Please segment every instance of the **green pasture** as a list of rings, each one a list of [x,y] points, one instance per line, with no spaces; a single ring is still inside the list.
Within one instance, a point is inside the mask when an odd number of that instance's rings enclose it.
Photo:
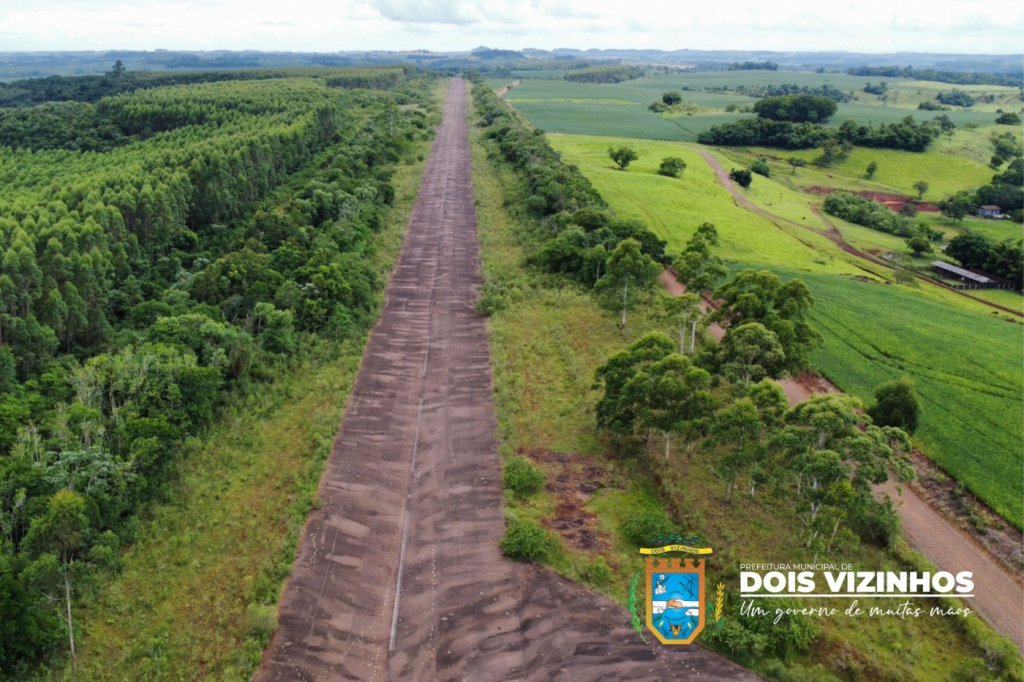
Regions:
[[[750,149],[748,158],[764,155],[777,162],[777,173],[780,178],[788,177],[801,186],[819,186],[902,194],[917,197],[913,184],[922,179],[930,184],[924,197],[925,201],[936,201],[959,190],[974,189],[989,182],[994,171],[985,164],[955,154],[938,151],[915,152],[861,147],[856,147],[846,158],[827,167],[814,166],[813,161],[822,155],[819,149],[808,150]],[[795,175],[785,161],[789,156],[802,159],[809,165],[796,169]],[[870,180],[866,177],[866,168],[872,161],[878,164],[877,171]]]
[[[808,230],[764,218],[736,205],[692,145],[664,142],[553,135],[550,142],[571,163],[577,164],[620,216],[644,220],[676,252],[699,223],[715,222],[722,238],[721,252],[732,268],[751,267],[770,269],[787,278],[803,277],[817,300],[813,317],[825,341],[815,356],[815,364],[843,389],[868,400],[877,384],[905,375],[914,378],[922,398],[922,425],[916,437],[926,453],[1018,527],[1024,522],[1024,487],[1020,478],[1022,430],[1019,399],[1023,389],[1019,368],[1021,325],[1007,321],[981,303],[930,285],[902,286],[891,284],[892,271],[843,254],[834,244]],[[811,222],[806,203],[816,199],[757,175],[747,196],[759,205],[794,222]],[[903,240],[835,220],[836,226],[852,243],[864,247],[899,251]],[[614,169],[606,151],[609,145],[630,144],[640,156],[625,172]],[[688,166],[681,179],[662,178],[654,172],[662,157],[672,155],[685,159]],[[960,157],[947,157],[946,163],[970,164]],[[938,164],[930,178],[940,183]],[[721,154],[723,165],[730,168],[729,158]]]
[[[614,138],[550,135],[549,140],[568,162],[579,166],[601,194],[622,217],[642,220],[660,237],[668,242],[668,251],[678,253],[697,226],[704,222],[713,222],[719,230],[724,257],[764,266],[784,262],[795,269],[838,274],[865,274],[861,269],[851,264],[840,250],[825,238],[809,231],[777,224],[736,205],[731,195],[718,183],[712,170],[698,152],[699,147],[676,143]],[[638,152],[639,158],[624,172],[615,169],[607,154],[608,147],[626,144]],[[688,164],[681,178],[668,178],[656,174],[661,158],[678,156]]]

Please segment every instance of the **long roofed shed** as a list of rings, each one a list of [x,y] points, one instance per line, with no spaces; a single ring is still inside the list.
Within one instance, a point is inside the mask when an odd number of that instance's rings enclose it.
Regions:
[[[934,270],[941,272],[981,285],[991,285],[996,283],[990,278],[942,261],[933,261],[931,264]]]

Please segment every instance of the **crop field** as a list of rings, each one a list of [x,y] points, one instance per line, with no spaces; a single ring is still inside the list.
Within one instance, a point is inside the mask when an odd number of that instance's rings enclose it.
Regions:
[[[954,85],[926,91],[912,81],[887,81],[892,89],[888,102],[882,102],[878,96],[862,92],[864,85],[873,79],[840,74],[792,73],[740,71],[723,72],[660,74],[614,84],[575,83],[553,78],[527,78],[507,96],[509,101],[537,127],[549,132],[671,140],[694,141],[697,134],[719,124],[734,121],[744,114],[724,112],[730,104],[738,108],[754,104],[755,98],[731,92],[706,92],[704,88],[730,88],[785,83],[810,86],[831,85],[852,95],[856,101],[841,104],[829,123],[836,126],[849,118],[863,124],[893,123],[909,115],[928,121],[942,112],[957,124],[989,125],[993,123],[995,105],[977,105],[969,111],[955,107],[941,112],[916,110],[917,102],[932,98],[940,90],[952,90]],[[684,116],[663,116],[650,111],[646,108],[668,90],[681,90],[684,100],[700,108],[696,113]],[[983,92],[998,93],[1000,102],[1015,95],[1014,89],[985,86]],[[496,89],[507,82],[490,81]]]
[[[1019,413],[1019,397],[1024,387],[1015,364],[1007,359],[1019,356],[1020,324],[1005,321],[979,303],[932,286],[909,287],[865,282],[891,279],[891,271],[852,258],[823,238],[795,227],[789,231],[736,205],[691,144],[553,135],[550,142],[571,163],[577,164],[620,216],[641,219],[669,243],[669,250],[677,252],[696,226],[705,220],[717,224],[722,240],[721,252],[732,268],[753,267],[771,269],[785,278],[802,277],[818,301],[812,315],[825,341],[814,357],[816,366],[843,389],[868,401],[879,383],[905,375],[914,378],[922,399],[922,425],[916,436],[924,450],[966,486],[1019,527],[1024,521],[1024,511],[1020,504],[1024,490],[1019,477],[1023,432]],[[811,217],[805,203],[813,198],[757,176],[748,197],[766,209],[795,221]],[[901,239],[837,221],[837,226],[850,241],[867,248],[897,247]],[[624,172],[615,170],[605,151],[609,146],[628,143],[641,157]],[[681,179],[663,178],[654,172],[661,158],[671,155],[683,158],[688,166]]]
[[[904,290],[895,295],[892,288],[843,279],[804,274],[804,278],[817,300],[811,316],[826,341],[813,357],[815,364],[842,389],[868,401],[877,383],[911,375],[921,398],[921,425],[914,437],[933,459],[1018,527],[1024,523],[1024,487],[1020,478],[1022,430],[1019,399],[1023,389],[1018,365],[1006,360],[1019,357],[1021,326],[957,309]]]

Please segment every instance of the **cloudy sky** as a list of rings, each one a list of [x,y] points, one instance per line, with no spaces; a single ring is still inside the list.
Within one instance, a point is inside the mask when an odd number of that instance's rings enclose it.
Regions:
[[[306,51],[439,49],[468,50],[480,45],[517,49],[528,47],[706,49],[835,50],[870,52],[914,51],[977,53],[1020,53],[1024,26],[1024,3],[1016,0],[600,0],[217,0],[0,0],[0,50],[207,49],[251,49]]]

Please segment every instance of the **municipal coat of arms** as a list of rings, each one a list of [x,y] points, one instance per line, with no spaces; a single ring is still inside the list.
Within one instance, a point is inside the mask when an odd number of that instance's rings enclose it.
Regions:
[[[705,564],[703,559],[663,558],[647,556],[646,561],[646,626],[664,644],[690,644],[704,628],[706,619],[705,598]]]

